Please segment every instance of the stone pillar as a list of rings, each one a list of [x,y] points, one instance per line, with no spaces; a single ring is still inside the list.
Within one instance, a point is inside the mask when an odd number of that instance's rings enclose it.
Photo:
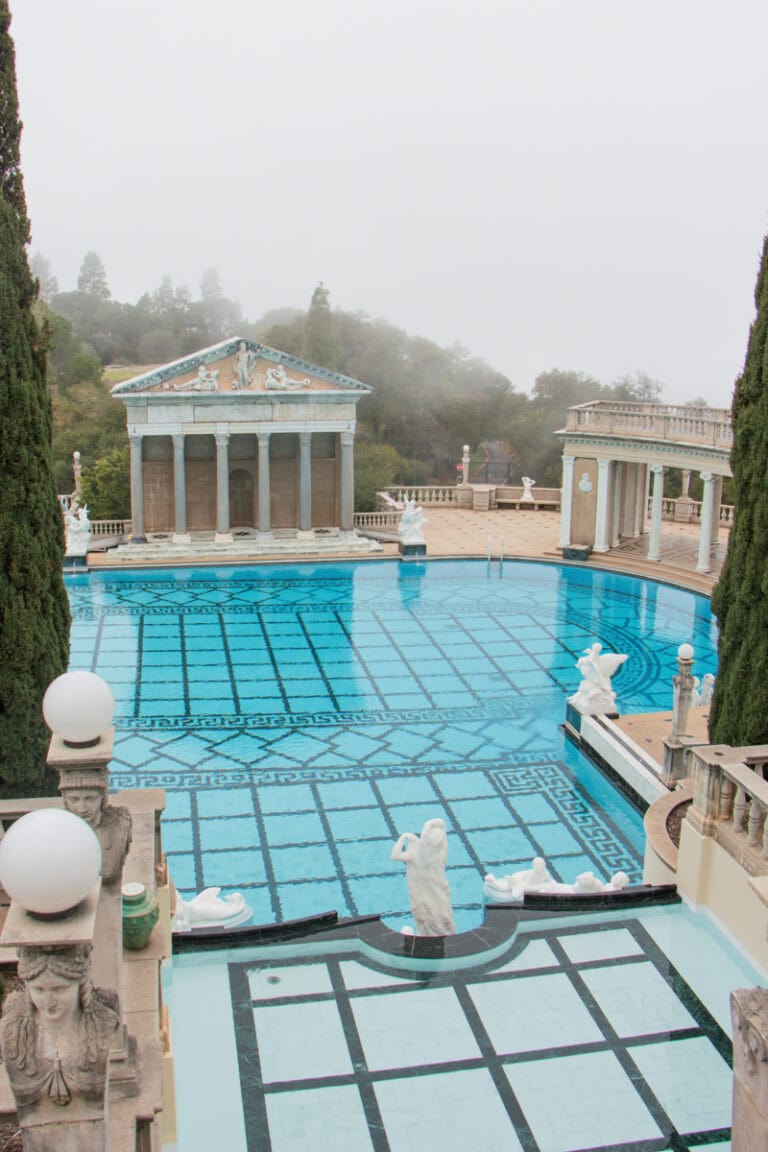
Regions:
[[[689,497],[689,490],[691,471],[683,468],[682,473],[682,485],[681,496],[685,497]]]
[[[702,573],[709,573],[711,565],[711,554],[712,532],[714,485],[714,475],[709,472],[701,472],[700,475],[704,485],[701,509],[701,517],[698,556],[696,571]]]
[[[354,439],[354,433],[350,431],[340,432],[341,451],[341,531],[348,533],[354,533],[354,459],[353,455]]]
[[[660,557],[663,491],[663,483],[664,467],[658,464],[652,464],[649,469],[653,477],[653,487],[650,536],[648,546],[647,559],[651,561],[658,561]]]
[[[300,456],[299,479],[299,538],[312,538],[312,495],[311,472],[311,432],[305,431],[299,433]]]
[[[616,460],[613,467],[613,495],[610,530],[610,548],[618,548],[620,541],[620,535],[619,531],[621,515],[621,482],[623,465]]]
[[[269,452],[270,432],[260,432],[257,437],[258,443],[258,535],[271,537],[271,501]]]
[[[184,454],[185,438],[183,433],[172,435],[174,458],[175,524],[173,538],[174,542],[181,543],[188,543],[191,539],[187,530],[185,460]]]
[[[230,530],[229,515],[229,459],[228,455],[229,433],[215,433],[216,453],[216,524],[215,543],[230,543],[233,538]]]
[[[598,463],[598,477],[596,511],[595,536],[594,551],[603,553],[609,551],[609,511],[611,506],[610,499],[610,490],[612,475],[611,460],[600,459]]]
[[[714,480],[713,493],[712,529],[711,540],[713,545],[718,544],[720,539],[720,513],[722,501],[723,475],[717,475]]]
[[[470,456],[470,446],[466,443],[463,447],[462,466],[462,484],[469,484]]]
[[[130,445],[130,473],[132,525],[131,542],[138,543],[146,542],[144,519],[143,457],[142,450],[143,438],[141,434],[131,433],[129,437]]]
[[[562,475],[560,536],[559,545],[562,549],[571,545],[571,525],[572,509],[574,464],[575,460],[573,456],[563,454],[562,459],[563,468]]]
[[[730,1000],[733,1029],[733,1112],[731,1145],[733,1152],[759,1152],[766,1148],[766,1134],[768,1130],[768,990],[761,987],[732,991]]]

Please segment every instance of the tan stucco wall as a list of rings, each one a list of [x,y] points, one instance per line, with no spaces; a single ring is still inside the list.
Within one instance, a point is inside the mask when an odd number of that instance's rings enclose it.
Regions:
[[[575,544],[593,545],[595,538],[595,525],[598,469],[596,460],[578,456],[574,463],[571,527],[571,541]],[[588,493],[580,491],[578,484],[586,472],[592,484],[592,491]]]

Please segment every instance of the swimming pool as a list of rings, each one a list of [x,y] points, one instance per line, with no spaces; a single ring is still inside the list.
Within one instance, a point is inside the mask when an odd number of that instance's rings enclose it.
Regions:
[[[615,682],[621,712],[668,709],[677,647],[687,640],[697,649],[696,674],[716,670],[716,635],[707,600],[690,592],[605,572],[542,563],[465,561],[377,562],[350,564],[113,571],[66,578],[73,611],[71,666],[100,673],[112,686],[117,702],[112,787],[163,786],[169,797],[162,833],[174,882],[184,895],[212,885],[242,890],[257,922],[290,919],[330,908],[344,915],[383,913],[394,925],[409,918],[403,870],[389,856],[399,832],[420,829],[427,818],[444,816],[449,832],[449,874],[458,931],[482,919],[482,875],[516,870],[542,854],[557,877],[568,881],[587,868],[606,878],[619,869],[640,880],[643,839],[640,815],[560,733],[566,698],[577,686],[576,658],[595,640],[630,657]]]

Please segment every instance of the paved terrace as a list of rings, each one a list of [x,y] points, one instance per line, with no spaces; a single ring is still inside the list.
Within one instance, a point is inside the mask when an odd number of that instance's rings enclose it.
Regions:
[[[560,514],[554,511],[514,510],[479,511],[427,507],[425,533],[428,557],[486,557],[490,551],[493,558],[538,558],[554,561],[562,559],[558,547]],[[710,595],[721,569],[727,547],[728,529],[721,529],[721,540],[713,553],[712,574],[704,575],[696,572],[699,525],[664,521],[660,562],[648,562],[645,558],[647,537],[629,541],[607,554],[592,554],[588,564],[671,582]],[[250,557],[246,552],[238,551],[237,563],[289,561],[318,558],[314,554],[284,556],[276,549],[274,554],[265,555],[263,551]],[[222,554],[208,556],[197,548],[194,555],[185,554],[182,546],[176,546],[173,558],[162,563],[223,563]],[[89,565],[93,567],[111,566],[115,561],[113,552],[89,554]],[[398,555],[398,544],[394,540],[384,543],[378,557]],[[120,566],[142,563],[140,553],[136,560],[123,560]],[[343,559],[344,555],[336,552],[332,559]],[[202,538],[212,534],[191,534]]]

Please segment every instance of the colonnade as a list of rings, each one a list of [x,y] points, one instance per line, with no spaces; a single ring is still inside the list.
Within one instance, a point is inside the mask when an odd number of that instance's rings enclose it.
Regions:
[[[664,466],[657,463],[647,465],[633,461],[599,458],[597,462],[597,482],[595,496],[594,551],[604,553],[619,545],[622,518],[620,469],[634,468],[635,489],[631,496],[631,507],[623,509],[626,536],[648,535],[647,560],[658,561],[660,556],[663,504]],[[712,547],[718,542],[723,475],[709,471],[700,471],[703,484],[698,552],[696,570],[702,573],[710,572]],[[560,547],[570,547],[574,490],[574,467],[577,456],[565,453],[562,457],[563,464]],[[649,496],[651,504],[649,527],[647,513]],[[641,483],[641,469],[645,476]]]
[[[230,542],[232,538],[230,519],[229,484],[230,467],[229,448],[231,431],[215,431],[214,436],[216,455],[216,511],[215,542]],[[160,432],[156,426],[146,432],[129,431],[132,523],[132,542],[145,542],[143,440],[145,435],[157,436]],[[190,432],[179,431],[170,434],[173,450],[174,502],[174,542],[184,543],[190,540],[187,524],[186,474],[185,442],[187,436],[205,434],[199,427]],[[257,445],[258,513],[258,536],[267,538],[272,535],[271,512],[270,438],[276,432],[260,430],[256,432]],[[345,532],[354,531],[354,431],[344,430],[338,433],[340,445],[340,529]],[[299,486],[298,533],[312,533],[312,430],[301,430],[296,433],[299,444]]]

